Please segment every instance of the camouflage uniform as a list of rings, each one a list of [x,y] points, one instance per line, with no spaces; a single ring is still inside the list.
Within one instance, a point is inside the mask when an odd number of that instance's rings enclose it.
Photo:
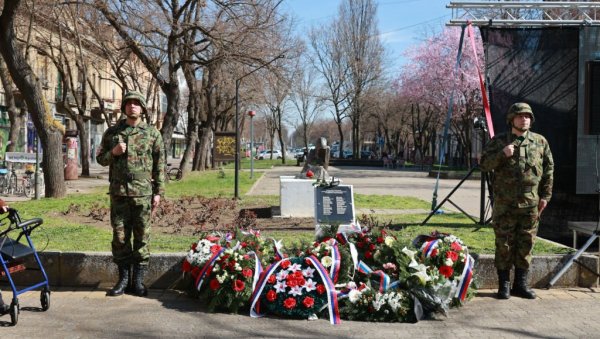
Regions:
[[[508,133],[496,135],[486,146],[481,157],[480,166],[482,171],[494,171],[492,184],[494,197],[493,216],[492,224],[495,234],[495,262],[498,273],[500,285],[498,295],[500,299],[507,299],[511,296],[508,292],[510,270],[515,266],[515,284],[510,293],[534,300],[535,294],[527,285],[527,276],[532,257],[532,253],[539,222],[538,204],[542,198],[549,203],[552,193],[554,164],[548,141],[541,135],[522,128],[523,134],[519,137]],[[524,103],[518,103],[511,106],[507,115],[507,121],[511,126],[517,114],[529,114],[533,123],[534,117],[530,106]],[[514,145],[514,153],[510,158],[503,151],[507,145]]]
[[[103,137],[100,151],[97,156],[97,162],[104,166],[110,166],[109,171],[111,206],[111,222],[113,229],[113,238],[112,245],[113,261],[118,264],[147,264],[149,259],[149,251],[148,247],[150,226],[151,208],[151,200],[154,195],[164,195],[165,159],[164,145],[161,134],[156,128],[142,121],[134,127],[128,125],[124,119],[106,131]],[[128,145],[126,153],[115,157],[110,151],[120,142],[124,142]],[[130,241],[133,233],[133,247]]]
[[[554,163],[547,140],[541,135],[528,131],[518,139],[513,133],[509,136],[502,134],[496,136],[486,147],[481,159],[481,170],[486,171],[494,170],[493,190],[494,194],[493,226],[496,234],[496,253],[495,260],[497,268],[510,270],[513,265],[517,268],[528,269],[531,261],[531,253],[538,227],[538,212],[537,207],[540,199],[550,200],[552,193]],[[511,142],[516,146],[514,157],[507,158],[502,149]]]

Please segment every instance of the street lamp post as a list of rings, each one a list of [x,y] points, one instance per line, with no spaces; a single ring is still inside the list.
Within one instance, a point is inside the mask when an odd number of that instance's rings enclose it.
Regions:
[[[253,137],[253,119],[256,114],[256,112],[252,110],[247,113],[250,118],[250,165],[251,163],[250,170],[250,176],[251,180],[253,178],[254,160],[253,152],[254,148]]]
[[[277,60],[286,57],[282,54],[263,64],[237,79],[235,86],[235,100],[236,104],[235,123],[236,140],[235,153],[235,170],[234,198],[239,200],[239,172],[240,162],[239,121],[239,90],[240,84],[242,79],[263,68],[267,66]]]

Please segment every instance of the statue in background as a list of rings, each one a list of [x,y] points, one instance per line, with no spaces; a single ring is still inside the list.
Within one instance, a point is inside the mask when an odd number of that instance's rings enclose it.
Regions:
[[[316,179],[323,182],[328,181],[330,178],[327,172],[330,156],[330,148],[327,144],[326,138],[320,137],[315,143],[315,148],[309,151],[308,155],[300,175],[296,176],[296,178],[309,178]],[[307,173],[312,173],[312,176],[307,176]]]

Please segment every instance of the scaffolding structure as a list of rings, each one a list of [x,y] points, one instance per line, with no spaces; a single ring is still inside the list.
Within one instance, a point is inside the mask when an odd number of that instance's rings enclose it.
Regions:
[[[600,0],[580,1],[539,1],[452,1],[446,7],[452,9],[452,18],[446,25],[453,26],[459,26],[470,22],[476,26],[501,26],[510,27],[523,26],[536,27],[559,26],[600,25]]]

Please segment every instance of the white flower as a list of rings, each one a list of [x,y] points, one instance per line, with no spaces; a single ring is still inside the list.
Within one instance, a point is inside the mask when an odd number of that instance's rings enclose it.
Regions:
[[[411,268],[415,268],[419,265],[418,264],[413,256],[418,252],[410,250],[406,247],[405,246],[402,250],[402,252],[408,256],[411,260],[411,261],[408,266]]]
[[[237,271],[242,271],[242,267],[239,265],[240,264],[236,262],[234,266],[234,269]]]
[[[276,276],[277,280],[280,281],[285,280],[287,278],[288,274],[287,270],[282,270],[278,272]]]
[[[221,267],[217,264],[216,263],[213,267],[213,272],[218,272],[220,268]]]
[[[303,276],[308,278],[312,278],[314,275],[315,269],[314,269],[310,267],[305,268],[307,269],[302,270]]]
[[[444,237],[443,241],[449,244],[451,244],[456,241],[460,243],[460,239],[457,237],[453,235],[449,235],[449,236]]]
[[[332,265],[333,261],[331,257],[329,256],[323,256],[325,257],[321,258],[321,262],[324,267],[330,267]]]
[[[316,282],[309,278],[310,279],[305,280],[305,284],[302,287],[306,289],[307,293],[308,292],[312,291],[316,289]]]
[[[388,245],[386,246],[391,247],[392,245],[395,241],[395,239],[394,238],[390,236],[386,236],[384,240],[385,245]]]
[[[219,282],[221,285],[225,281],[227,277],[227,273],[226,272],[222,275],[217,275],[216,278]]]
[[[286,285],[285,281],[279,281],[274,285],[277,294],[278,293],[284,293],[286,289]]]
[[[294,295],[292,296],[297,296],[302,295],[302,287],[298,286],[293,286],[288,293],[289,294]]]
[[[346,288],[351,289],[356,289],[357,287],[356,283],[353,281],[351,281],[347,283]]]
[[[447,266],[448,266],[452,267],[454,263],[450,258],[446,258],[445,262],[443,263]]]
[[[427,266],[423,265],[424,264],[420,264],[414,268],[418,271],[410,275],[418,277],[421,284],[421,285],[425,285],[427,281],[430,281],[431,279],[427,273]]]
[[[301,269],[301,265],[296,263],[293,264],[288,267],[288,271],[291,272],[295,272]]]
[[[372,303],[373,306],[376,311],[379,311],[381,307],[385,304],[385,300],[383,299],[381,294],[378,292],[375,297],[375,298]]]
[[[357,289],[354,289],[349,292],[348,297],[351,303],[356,303],[360,298],[362,294],[362,292]]]

